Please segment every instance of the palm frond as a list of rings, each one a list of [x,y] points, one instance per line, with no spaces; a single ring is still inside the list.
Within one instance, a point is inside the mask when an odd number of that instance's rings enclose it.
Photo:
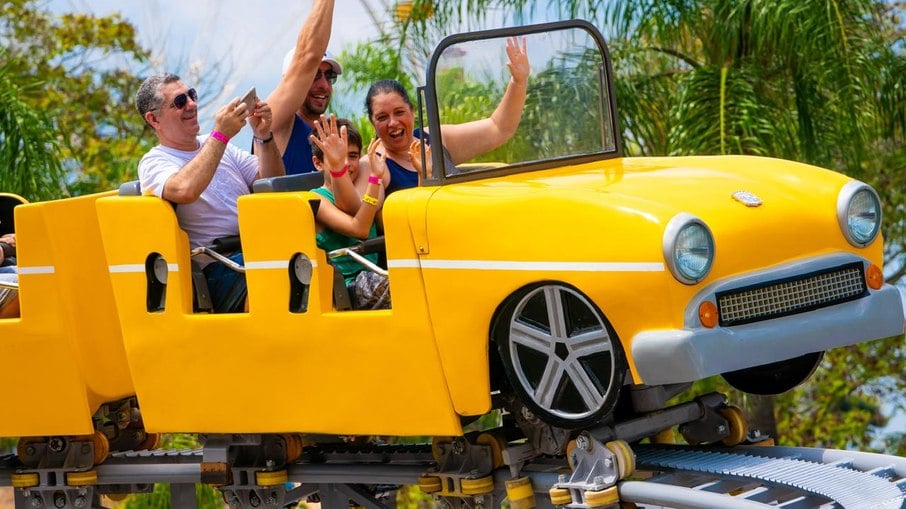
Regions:
[[[64,182],[64,177],[59,157],[59,150],[51,121],[39,111],[28,105],[24,98],[24,94],[35,93],[39,88],[39,83],[12,79],[10,63],[4,50],[0,50],[0,61],[5,62],[0,68],[0,164],[4,169],[0,174],[0,191],[17,193],[31,200],[38,200],[58,198],[67,194]]]

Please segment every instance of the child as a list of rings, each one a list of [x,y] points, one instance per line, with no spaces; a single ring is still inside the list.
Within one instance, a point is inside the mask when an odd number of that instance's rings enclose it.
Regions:
[[[0,283],[11,283],[16,286],[18,282],[17,272],[15,263],[16,245],[15,233],[10,233],[0,236]],[[0,285],[0,318],[4,318],[19,317],[19,312],[18,293],[17,289]]]
[[[330,251],[354,245],[357,241],[376,237],[376,228],[374,223],[382,177],[386,169],[385,156],[376,155],[377,139],[369,145],[370,174],[362,203],[355,215],[349,215],[336,206],[337,197],[347,197],[356,192],[353,182],[358,171],[358,161],[361,151],[361,137],[348,120],[335,118],[332,114],[329,119],[322,115],[320,121],[316,121],[311,140],[314,166],[324,174],[324,186],[312,191],[322,196],[317,215],[317,243],[320,248]],[[341,257],[334,260],[334,264],[344,277],[347,287],[353,286],[355,290],[355,309],[377,309],[390,307],[389,284],[386,277],[364,269],[361,264],[348,257]],[[372,261],[377,262],[377,254],[367,255]]]

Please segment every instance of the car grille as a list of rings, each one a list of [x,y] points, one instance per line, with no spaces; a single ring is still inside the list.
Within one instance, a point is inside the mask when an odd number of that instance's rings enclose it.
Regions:
[[[739,289],[717,293],[720,326],[732,326],[801,313],[857,299],[868,294],[861,262],[854,262],[846,265],[781,280],[772,281]]]

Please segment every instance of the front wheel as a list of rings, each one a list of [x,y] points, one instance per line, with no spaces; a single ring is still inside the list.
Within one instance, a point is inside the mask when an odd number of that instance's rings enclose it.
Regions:
[[[540,284],[528,288],[514,295],[504,309],[495,334],[502,363],[511,386],[520,400],[545,423],[573,430],[597,422],[614,410],[625,374],[622,351],[618,339],[606,319],[586,297],[573,288],[559,284]]]
[[[759,395],[777,395],[792,389],[807,380],[814,372],[820,364],[824,356],[824,351],[807,354],[791,359],[739,370],[722,374],[723,378],[733,387],[743,392]]]

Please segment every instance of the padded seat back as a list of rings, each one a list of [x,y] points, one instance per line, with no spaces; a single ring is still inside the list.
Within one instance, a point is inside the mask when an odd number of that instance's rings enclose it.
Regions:
[[[259,179],[253,183],[252,189],[253,193],[274,192],[308,191],[314,189],[323,185],[324,180],[322,172],[313,172],[309,173],[281,176]]]
[[[118,191],[119,196],[142,196],[141,188],[141,184],[139,180],[135,180],[121,184]]]

